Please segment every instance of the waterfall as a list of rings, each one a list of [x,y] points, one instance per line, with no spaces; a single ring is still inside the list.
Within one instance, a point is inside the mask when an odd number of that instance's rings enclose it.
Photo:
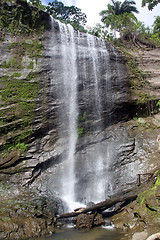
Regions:
[[[60,122],[59,125],[59,138],[64,140],[60,143],[65,145],[65,150],[64,163],[59,172],[60,176],[60,181],[57,190],[61,198],[69,205],[73,206],[75,202],[74,190],[75,182],[75,172],[74,168],[75,160],[75,153],[77,138],[77,119],[78,115],[77,98],[77,66],[76,62],[77,58],[77,53],[75,39],[75,33],[73,28],[69,25],[64,24],[58,21],[53,21],[53,26],[55,23],[59,30],[59,35],[56,40],[55,36],[52,37],[53,43],[57,49],[59,56],[57,60],[59,66],[57,66],[57,61],[53,68],[57,73],[56,78],[56,82],[59,82],[58,86],[56,89],[61,100],[61,106],[59,110],[59,115],[58,117]],[[55,53],[56,49],[52,48],[52,57]]]
[[[77,74],[76,57],[77,59],[76,52],[76,48],[74,36],[74,30],[71,25],[67,25],[59,23],[61,40],[61,46],[62,46],[61,50],[63,55],[62,61],[63,77],[63,86],[65,107],[64,110],[66,114],[63,119],[64,124],[67,126],[67,135],[68,133],[67,140],[68,142],[67,151],[65,171],[63,172],[62,181],[62,198],[67,202],[75,202],[74,197],[74,182],[75,184],[74,165],[75,161],[74,159],[77,137],[77,118],[78,114],[77,105]]]
[[[53,94],[53,98],[57,105],[58,133],[58,139],[55,145],[55,151],[61,152],[61,158],[59,163],[54,165],[52,175],[48,185],[53,194],[61,198],[68,206],[70,210],[76,208],[81,203],[85,204],[92,201],[96,202],[104,200],[108,195],[112,193],[113,185],[112,187],[113,178],[110,172],[110,165],[114,158],[114,145],[111,141],[107,145],[101,144],[101,139],[105,138],[103,131],[111,122],[114,114],[113,107],[115,103],[116,99],[120,99],[114,87],[124,88],[120,80],[119,84],[114,76],[110,62],[110,56],[104,41],[89,34],[83,33],[76,31],[69,25],[62,24],[58,21],[53,20],[53,27],[50,46],[52,73],[51,83]],[[78,132],[79,126],[82,129],[83,137],[79,139]]]

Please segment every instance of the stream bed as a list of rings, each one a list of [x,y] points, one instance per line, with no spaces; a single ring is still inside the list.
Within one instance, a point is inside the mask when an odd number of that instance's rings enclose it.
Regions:
[[[56,231],[57,232],[50,236],[44,236],[39,238],[29,239],[32,240],[120,240],[121,238],[124,234],[118,230],[111,228],[112,229],[98,227],[97,228],[86,230],[78,230],[74,228],[68,228],[64,230],[60,230]]]

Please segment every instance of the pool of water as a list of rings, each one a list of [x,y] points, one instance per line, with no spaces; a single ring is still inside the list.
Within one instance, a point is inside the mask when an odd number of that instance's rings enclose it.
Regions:
[[[51,236],[44,236],[39,238],[29,239],[32,240],[120,240],[123,235],[120,231],[116,230],[117,229],[96,228],[89,230],[78,230],[74,228],[68,228],[64,230],[59,230]]]

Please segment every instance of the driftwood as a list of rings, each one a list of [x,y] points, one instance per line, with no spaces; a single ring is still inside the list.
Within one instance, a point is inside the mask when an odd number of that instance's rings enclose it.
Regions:
[[[150,186],[156,178],[156,174],[152,173],[149,178],[147,184],[146,182],[143,184],[120,194],[120,195],[115,196],[112,198],[106,199],[106,200],[93,205],[93,206],[88,207],[79,209],[72,212],[64,213],[59,216],[57,216],[57,219],[75,217],[83,213],[91,213],[98,212],[102,213],[105,210],[109,208],[118,204],[118,210],[124,205],[130,203],[128,202],[134,201],[137,197],[139,193],[143,192],[146,188]],[[114,212],[117,210],[113,210]]]

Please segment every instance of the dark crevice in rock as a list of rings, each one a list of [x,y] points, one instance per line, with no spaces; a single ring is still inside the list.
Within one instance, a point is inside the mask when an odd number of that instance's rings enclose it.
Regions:
[[[150,205],[146,203],[146,207],[151,211],[153,212],[157,212],[157,210],[150,206],[148,206]]]

